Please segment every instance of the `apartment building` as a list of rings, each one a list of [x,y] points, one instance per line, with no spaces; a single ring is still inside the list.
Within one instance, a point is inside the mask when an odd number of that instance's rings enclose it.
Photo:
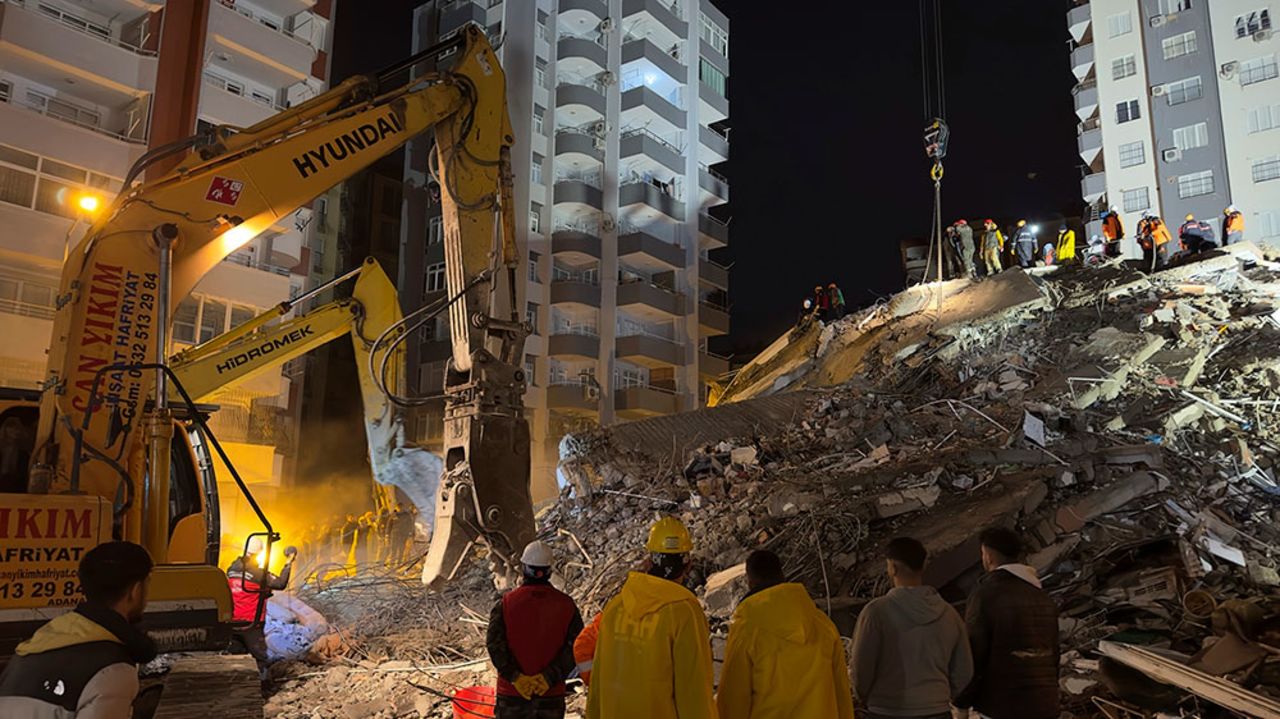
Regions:
[[[1280,69],[1277,64],[1280,39],[1272,30],[1270,0],[1086,0],[1077,2],[1066,18],[1072,41],[1071,64],[1078,83],[1072,92],[1079,123],[1078,147],[1083,162],[1082,195],[1089,208],[1085,218],[1089,235],[1100,233],[1099,210],[1115,205],[1130,235],[1145,210],[1157,212],[1174,230],[1188,213],[1216,224],[1227,204],[1235,204],[1245,214],[1247,239],[1280,243]],[[1122,249],[1129,255],[1141,254],[1132,236]]]
[[[707,381],[729,370],[728,361],[707,351],[707,339],[728,333],[727,268],[711,258],[728,244],[727,209],[729,182],[715,167],[728,160],[728,19],[707,0],[543,0],[537,2],[436,0],[420,5],[415,16],[415,49],[426,48],[471,22],[485,28],[496,45],[507,75],[509,107],[517,139],[513,155],[518,239],[527,262],[516,296],[533,331],[526,344],[525,364],[530,383],[525,399],[533,436],[534,494],[540,500],[555,491],[554,472],[560,437],[574,429],[693,409],[704,403]],[[435,301],[445,290],[439,207],[426,169],[427,141],[410,144],[406,161],[406,209],[400,283],[406,300]],[[441,387],[448,350],[448,322],[442,317],[412,349],[420,392]],[[418,437],[429,443],[441,435],[441,411],[437,406],[419,417]]]
[[[0,387],[35,388],[43,379],[61,260],[86,227],[85,195],[102,205],[119,191],[129,167],[147,150],[157,81],[161,33],[168,4],[155,0],[0,0],[0,228],[0,333],[10,339],[0,349]],[[215,0],[209,4],[203,77],[198,106],[200,123],[246,126],[326,89],[332,0]],[[173,317],[174,350],[209,339],[286,298],[304,283],[314,231],[310,207],[283,220],[210,272]],[[282,371],[221,392],[213,401],[221,406],[212,423],[240,470],[251,482],[279,484],[284,458],[297,439],[289,401],[299,378]]]

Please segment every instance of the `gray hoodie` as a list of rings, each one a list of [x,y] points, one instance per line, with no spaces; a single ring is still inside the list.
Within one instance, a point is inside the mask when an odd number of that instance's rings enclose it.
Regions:
[[[973,674],[972,659],[963,621],[956,611],[940,597],[931,586],[896,588],[869,603],[860,613],[855,630],[851,682],[855,698],[872,713],[891,716],[916,717],[949,713],[952,698],[967,686]]]

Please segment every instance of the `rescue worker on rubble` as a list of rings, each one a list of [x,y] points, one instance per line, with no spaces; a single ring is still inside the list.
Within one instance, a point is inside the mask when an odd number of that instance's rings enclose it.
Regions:
[[[138,665],[154,660],[157,650],[151,639],[136,627],[147,605],[148,581],[154,564],[144,547],[128,542],[116,541],[100,544],[83,555],[78,567],[78,580],[85,596],[82,604],[42,625],[31,638],[19,644],[0,678],[0,716],[12,719],[129,719],[139,690]]]
[[[975,252],[973,229],[968,224],[966,219],[960,218],[954,224],[957,239],[956,250],[959,257],[962,272],[964,277],[971,278],[975,276],[974,256]]]
[[[414,511],[402,505],[396,505],[391,520],[391,550],[390,567],[396,568],[405,563],[410,553],[415,531],[415,524]]]
[[[565,678],[574,670],[573,645],[584,624],[574,600],[550,585],[553,557],[550,549],[540,540],[526,545],[521,559],[523,580],[520,587],[504,595],[491,610],[486,639],[489,656],[498,673],[494,719],[561,719],[565,713]]]
[[[1104,248],[1104,256],[1113,257],[1120,255],[1120,241],[1126,236],[1120,216],[1116,207],[1112,206],[1102,214],[1102,232],[1105,243]]]
[[[1224,245],[1232,244],[1243,241],[1243,237],[1245,228],[1243,214],[1237,209],[1235,205],[1230,205],[1223,211],[1222,228],[1224,239]]]
[[[586,714],[587,719],[712,719],[717,716],[712,687],[713,669],[708,624],[696,596],[682,585],[691,567],[689,555],[694,547],[688,530],[677,518],[665,516],[652,525],[646,545],[649,554],[640,572],[631,571],[619,593],[606,604],[601,614]]]
[[[1037,240],[1033,231],[1023,218],[1017,221],[1017,228],[1013,237],[1013,242],[1019,267],[1028,268],[1034,266],[1036,257],[1036,248]]]
[[[278,576],[269,572],[268,567],[270,561],[261,538],[256,536],[249,539],[245,554],[235,559],[229,567],[226,573],[233,603],[233,619],[238,622],[257,622],[254,626],[235,632],[250,654],[262,664],[267,661],[267,650],[263,629],[266,609],[264,602],[262,612],[258,612],[259,600],[263,598],[263,590],[282,590],[287,588],[297,554],[297,549],[291,546],[284,549],[285,565]]]
[[[1069,228],[1064,222],[1059,229],[1056,241],[1056,260],[1057,264],[1065,264],[1074,262],[1076,255],[1076,236],[1074,230]]]
[[[825,291],[821,285],[816,285],[814,289],[814,302],[817,308],[816,316],[823,323],[830,321],[831,311],[831,298],[829,293]]]
[[[831,281],[827,288],[827,292],[831,306],[830,314],[832,321],[838,320],[843,318],[846,310],[844,297],[841,291],[835,283]]]
[[[1000,257],[1004,247],[1004,237],[993,220],[988,218],[984,220],[983,227],[981,252],[986,275],[991,276],[1003,270]]]
[[[730,719],[791,719],[795,717],[821,717],[825,719],[855,719],[843,641],[831,620],[817,608],[802,584],[786,582],[780,559],[773,552],[758,550],[749,555],[745,563],[748,591],[732,616],[716,700],[721,718]]]
[[[1168,259],[1168,244],[1171,240],[1171,236],[1164,222],[1150,210],[1146,210],[1143,215],[1137,229],[1137,237],[1139,245],[1143,251],[1143,266],[1152,272],[1164,267]]]
[[[963,266],[960,255],[959,236],[955,225],[945,227],[944,233],[945,246],[943,252],[946,268],[946,276],[950,278],[957,278],[963,275]]]
[[[951,719],[951,701],[968,686],[973,674],[972,658],[963,620],[935,589],[922,583],[927,553],[920,541],[900,536],[890,541],[885,550],[886,568],[894,588],[887,594],[868,603],[858,616],[853,639],[852,668],[852,687],[856,703],[867,710],[859,716],[875,719],[910,717],[933,719]]]
[[[1042,588],[1035,569],[1019,561],[1025,549],[1017,532],[1001,527],[986,529],[980,534],[981,558],[986,574],[966,602],[966,624],[974,662],[974,679],[956,701],[957,707],[971,707],[988,719],[1056,719],[1059,715],[1059,646],[1058,609],[1054,601]]]
[[[1209,223],[1196,220],[1194,214],[1187,214],[1184,223],[1179,229],[1179,238],[1184,249],[1191,254],[1197,254],[1209,251],[1217,247],[1213,229]]]
[[[812,298],[806,297],[803,301],[801,310],[797,319],[796,324],[797,328],[801,326],[814,315],[814,303]]]

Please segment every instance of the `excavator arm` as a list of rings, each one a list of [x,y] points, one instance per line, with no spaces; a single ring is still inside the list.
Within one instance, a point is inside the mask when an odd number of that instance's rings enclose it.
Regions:
[[[447,272],[454,350],[446,389],[446,473],[438,501],[436,529],[424,580],[432,584],[474,539],[484,540],[503,561],[534,533],[528,492],[528,433],[521,404],[524,378],[518,364],[525,330],[517,321],[513,282],[517,259],[511,198],[510,147],[514,139],[506,107],[505,76],[483,32],[470,26],[452,40],[404,63],[398,71],[451,47],[459,50],[454,68],[387,89],[378,78],[356,77],[309,101],[241,131],[219,128],[216,136],[151,151],[132,170],[126,188],[69,254],[62,275],[30,482],[32,492],[72,491],[115,499],[122,485],[150,468],[141,506],[131,505],[120,519],[125,537],[143,542],[157,556],[164,556],[168,509],[167,391],[163,374],[130,366],[164,361],[171,313],[208,271],[251,239],[328,188],[368,166],[414,136],[433,129],[443,208]],[[155,158],[190,149],[174,171],[135,186],[131,181]]]

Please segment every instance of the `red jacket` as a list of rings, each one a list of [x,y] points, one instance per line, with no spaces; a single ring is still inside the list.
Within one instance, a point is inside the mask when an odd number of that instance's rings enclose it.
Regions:
[[[487,641],[490,657],[498,671],[497,694],[503,696],[520,696],[512,683],[520,673],[529,676],[543,675],[550,687],[545,696],[562,696],[565,692],[564,680],[574,668],[573,644],[583,627],[581,615],[571,598],[548,584],[531,582],[504,595],[491,612]]]
[[[255,618],[262,584],[265,582],[270,589],[279,590],[286,588],[291,574],[292,563],[287,563],[279,576],[271,574],[260,568],[247,567],[252,561],[248,562],[242,557],[234,561],[227,571],[228,582],[233,602],[233,619],[239,622],[252,622]]]

